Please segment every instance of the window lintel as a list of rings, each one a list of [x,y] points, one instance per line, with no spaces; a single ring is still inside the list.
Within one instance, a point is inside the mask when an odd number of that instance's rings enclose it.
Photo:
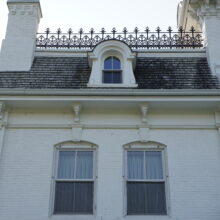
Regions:
[[[164,144],[159,142],[153,141],[147,141],[140,140],[131,142],[128,143],[123,145],[123,148],[128,149],[163,149],[167,146]]]

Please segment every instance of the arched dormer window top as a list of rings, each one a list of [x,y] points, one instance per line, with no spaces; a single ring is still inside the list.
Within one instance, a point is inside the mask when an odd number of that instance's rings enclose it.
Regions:
[[[109,56],[111,57],[107,57],[104,61],[103,76],[103,83],[122,83],[122,74],[121,63],[120,59],[114,56]]]
[[[99,43],[92,52],[88,54],[90,63],[92,69],[88,84],[86,85],[89,87],[119,87],[117,88],[125,87],[129,87],[133,88],[137,86],[133,71],[135,63],[136,54],[132,52],[130,48],[125,43],[115,40],[110,40]]]

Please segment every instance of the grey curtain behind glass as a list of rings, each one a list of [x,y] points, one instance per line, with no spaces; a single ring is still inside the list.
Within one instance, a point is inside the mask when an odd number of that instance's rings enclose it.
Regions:
[[[145,160],[146,166],[146,179],[163,179],[163,175],[162,160],[162,152],[160,151],[146,151],[145,154],[146,162]]]
[[[67,213],[74,214],[92,214],[93,212],[93,186],[94,188],[93,182],[57,182],[56,185],[55,197],[54,212],[56,214],[69,214]]]
[[[93,152],[91,151],[61,151],[59,155],[58,174],[58,179],[93,179]]]
[[[128,175],[128,179],[144,179],[144,151],[128,151],[127,154],[127,159]]]
[[[166,209],[165,188],[165,184],[163,183],[152,183],[128,182],[127,185],[127,213],[128,215],[137,214],[166,214]]]
[[[89,151],[79,151],[77,152],[76,169],[76,179],[93,179],[93,152]]]
[[[58,179],[74,179],[75,173],[75,160],[76,152],[74,151],[62,151],[60,152],[59,153],[58,173]]]
[[[160,151],[128,151],[127,158],[128,175],[128,179],[132,179],[136,180],[140,179],[163,179],[163,175],[162,158],[162,152]],[[145,158],[144,156],[145,153]],[[143,172],[145,171],[146,173]]]

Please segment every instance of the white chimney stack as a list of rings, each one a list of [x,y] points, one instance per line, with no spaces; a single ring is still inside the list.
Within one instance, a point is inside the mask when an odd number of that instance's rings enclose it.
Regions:
[[[38,25],[42,14],[39,0],[8,0],[7,2],[9,11],[7,29],[5,38],[2,42],[2,46],[0,54],[0,71],[29,71],[32,65],[35,48],[36,42],[36,34],[38,29]]]

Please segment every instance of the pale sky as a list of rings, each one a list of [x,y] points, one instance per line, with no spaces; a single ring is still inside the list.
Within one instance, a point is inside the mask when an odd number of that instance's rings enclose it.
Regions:
[[[47,27],[51,28],[55,32],[57,28],[61,28],[62,32],[66,32],[70,27],[75,33],[82,27],[87,33],[92,27],[98,32],[104,26],[109,32],[115,26],[117,31],[121,31],[125,26],[129,31],[133,31],[136,26],[138,27],[140,31],[144,31],[145,27],[149,26],[151,30],[155,30],[157,26],[160,26],[162,30],[166,31],[169,25],[174,29],[176,29],[177,6],[180,0],[112,0],[110,1],[102,0],[41,0],[41,6],[43,14],[43,17],[40,22],[39,32],[44,32]],[[7,20],[8,9],[6,4],[7,0],[0,0],[0,43],[3,37],[4,38]]]

